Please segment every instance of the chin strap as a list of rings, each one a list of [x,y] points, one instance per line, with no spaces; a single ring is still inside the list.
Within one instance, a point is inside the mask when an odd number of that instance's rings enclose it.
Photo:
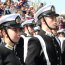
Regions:
[[[14,44],[16,44],[16,42],[12,41],[8,34],[6,28],[5,31],[10,41]]]
[[[44,17],[43,16],[44,20],[44,21],[47,26],[50,30],[57,30],[54,28],[49,27],[49,26],[46,21]]]

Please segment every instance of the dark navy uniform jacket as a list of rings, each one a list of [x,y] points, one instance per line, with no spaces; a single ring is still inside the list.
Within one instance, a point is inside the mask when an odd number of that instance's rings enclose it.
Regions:
[[[35,38],[31,38],[28,43],[28,51],[26,61],[25,60],[26,65],[47,65],[47,63],[43,52],[40,44],[39,39],[38,39],[34,37]],[[60,63],[61,59],[61,50],[58,42],[51,37],[47,35],[45,35],[45,32],[41,30],[39,33],[39,35],[41,35],[43,39],[44,37],[44,39],[46,46],[47,51],[49,59],[51,63],[51,65],[61,65],[61,61]]]
[[[62,64],[65,65],[65,41],[64,39],[62,46]]]
[[[15,52],[16,54],[19,58],[22,64],[23,63],[24,65],[24,39],[21,37],[18,44],[16,45]]]
[[[0,65],[22,65],[18,58],[13,51],[14,50],[11,50],[5,47],[6,46],[2,44],[4,43],[0,44]]]
[[[23,62],[23,65],[25,65],[24,58],[24,38],[22,37],[20,37],[19,43],[16,45],[15,50],[16,55],[18,56],[22,64]],[[23,36],[27,37],[26,34]],[[27,41],[27,40],[26,39],[26,41]]]

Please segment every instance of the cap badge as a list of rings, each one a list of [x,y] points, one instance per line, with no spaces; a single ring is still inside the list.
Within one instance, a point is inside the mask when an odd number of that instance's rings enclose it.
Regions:
[[[21,23],[21,18],[19,17],[16,18],[16,23]]]
[[[53,12],[55,12],[55,7],[53,5],[51,8],[52,13]]]

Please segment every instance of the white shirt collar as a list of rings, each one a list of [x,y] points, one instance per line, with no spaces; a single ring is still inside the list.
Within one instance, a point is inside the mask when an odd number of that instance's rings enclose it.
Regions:
[[[5,47],[11,50],[13,50],[14,47],[8,44],[6,44]]]
[[[51,32],[47,31],[44,29],[44,30],[46,33],[46,35],[51,36],[49,37],[54,36]]]

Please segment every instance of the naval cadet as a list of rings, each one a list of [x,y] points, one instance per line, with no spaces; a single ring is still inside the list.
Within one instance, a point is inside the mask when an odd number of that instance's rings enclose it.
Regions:
[[[34,37],[32,38],[28,41],[28,45],[27,56],[25,61],[26,65],[62,65],[61,62],[61,50],[58,42],[52,32],[53,29],[54,31],[57,27],[57,22],[56,17],[60,15],[56,13],[55,8],[53,5],[49,5],[48,7],[47,5],[43,7],[38,10],[35,14],[36,15],[34,15],[37,22],[41,22],[41,30],[39,31],[39,35],[38,36],[40,37]],[[40,38],[42,39],[40,40],[39,38]]]
[[[25,24],[21,24],[24,26],[24,30],[26,34],[26,38],[24,38],[24,62],[25,62],[27,55],[28,44],[28,40],[32,37],[33,37],[34,33],[34,28],[36,24],[34,19],[29,19],[31,20],[27,20],[23,23]],[[27,34],[27,32],[28,32],[28,33]]]
[[[15,50],[17,55],[20,59],[21,63],[25,64],[25,60],[27,53],[27,43],[30,37],[32,37],[32,35],[31,35],[34,29],[33,29],[35,24],[34,21],[34,19],[30,19],[32,20],[27,20],[22,23],[21,25],[23,28],[23,32],[24,30],[23,35],[22,33],[19,41],[19,44],[17,44]]]
[[[0,65],[22,65],[22,64],[19,59],[16,55],[14,51],[14,45],[15,47],[16,43],[17,45],[20,38],[21,30],[22,29],[21,24],[21,18],[19,14],[8,14],[10,15],[5,15],[0,18],[0,28],[3,40],[0,44]],[[21,51],[21,53],[22,53],[22,52]]]
[[[31,20],[27,20],[22,23],[22,25],[24,29],[25,36],[33,36],[34,32],[34,28],[36,24],[34,19],[29,19]]]

